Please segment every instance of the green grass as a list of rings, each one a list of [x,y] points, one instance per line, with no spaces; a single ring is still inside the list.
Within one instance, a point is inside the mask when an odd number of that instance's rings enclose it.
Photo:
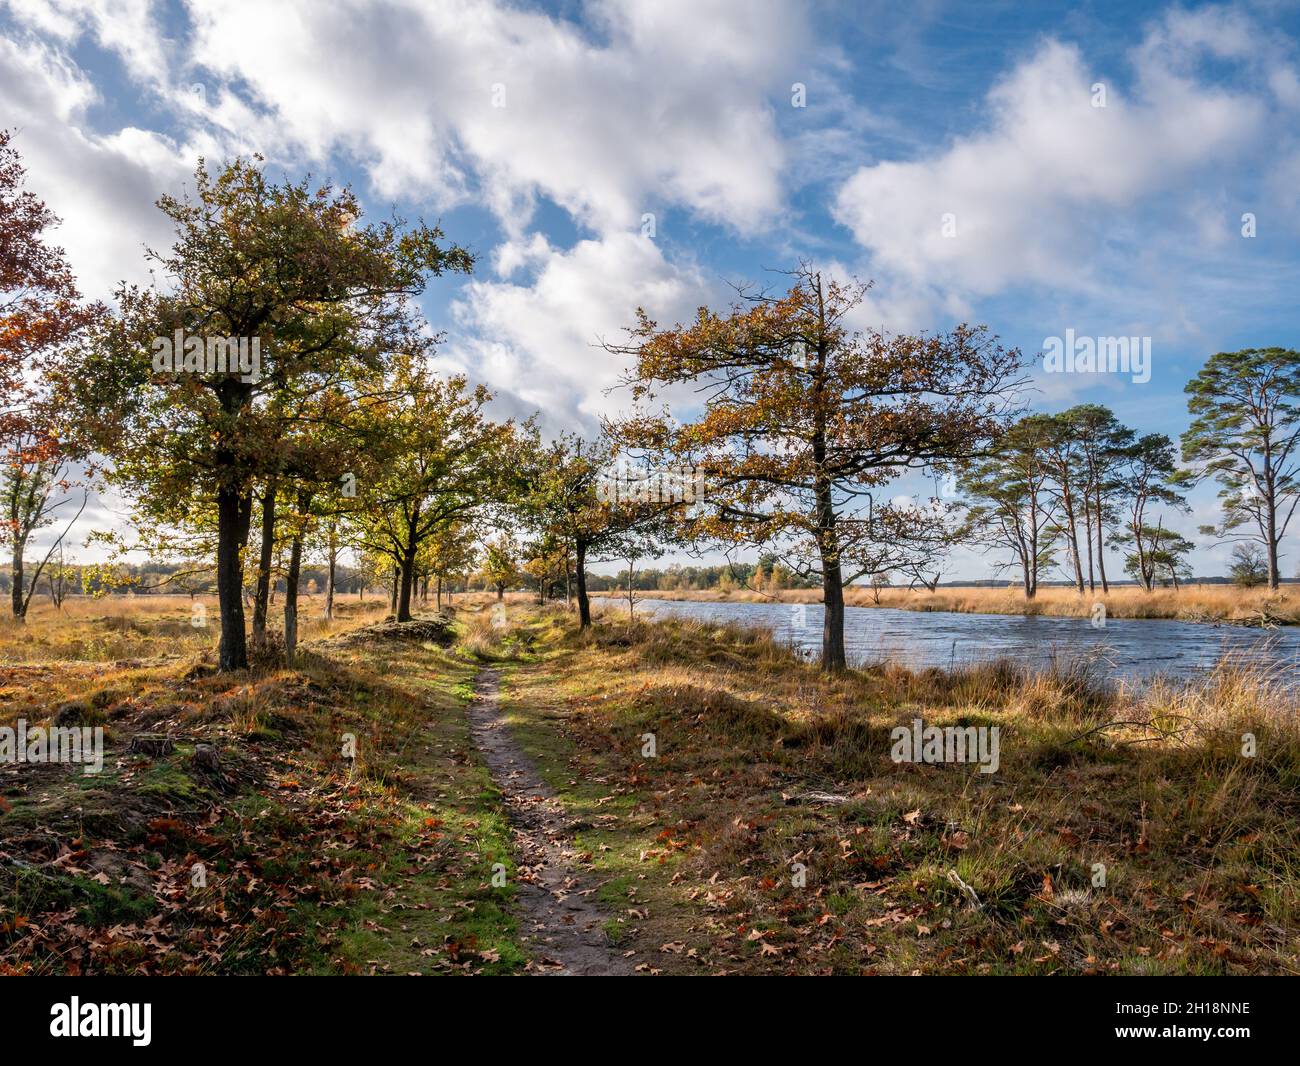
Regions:
[[[392,800],[390,837],[381,848],[342,856],[365,867],[373,879],[392,888],[387,892],[366,892],[322,913],[322,923],[330,929],[311,963],[311,972],[424,973],[513,973],[522,968],[527,958],[519,946],[512,877],[511,833],[490,775],[473,748],[466,711],[473,694],[474,667],[434,648],[390,651],[379,673],[401,690],[418,697],[429,712],[418,735],[395,739],[397,765],[386,765],[383,777],[401,775],[401,795]],[[507,867],[507,886],[493,887],[490,876],[496,862]]]

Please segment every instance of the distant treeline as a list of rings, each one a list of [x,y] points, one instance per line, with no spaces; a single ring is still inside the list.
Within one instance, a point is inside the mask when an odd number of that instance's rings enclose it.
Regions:
[[[802,578],[772,558],[764,556],[756,563],[737,563],[733,565],[699,566],[671,565],[665,568],[637,568],[633,573],[632,585],[636,591],[721,590],[725,591],[746,588],[772,590],[820,587],[820,582]],[[589,574],[586,580],[590,591],[626,590],[628,586],[627,570],[614,575]]]
[[[956,580],[939,582],[936,588],[978,588],[983,587],[998,588],[1014,586],[1017,582],[1003,579]],[[1188,583],[1199,585],[1242,585],[1241,579],[1230,576],[1213,576],[1209,577],[1191,577],[1187,579]],[[1039,588],[1054,587],[1073,587],[1075,583],[1069,580],[1039,581]],[[1113,587],[1142,587],[1141,582],[1133,580],[1110,580],[1109,585]],[[1300,579],[1291,579],[1283,577],[1279,579],[1281,584],[1300,583]]]
[[[648,568],[635,570],[632,584],[635,591],[721,590],[726,591],[747,588],[769,591],[820,587],[819,582],[802,579],[782,567],[762,563],[712,566],[671,566],[662,569]],[[599,592],[624,591],[628,588],[627,570],[613,575],[588,574],[587,582],[590,590]],[[956,579],[937,583],[936,588],[1005,588],[1017,583],[1004,577],[992,579]],[[1233,585],[1241,582],[1229,576],[1191,577],[1189,583],[1208,585]],[[1071,587],[1074,583],[1068,580],[1039,581],[1040,587]],[[1111,580],[1112,587],[1138,587],[1140,583],[1133,580]],[[1300,579],[1281,578],[1283,584],[1297,583]]]
[[[192,564],[138,564],[114,565],[66,563],[61,568],[49,567],[41,579],[39,592],[48,595],[48,581],[62,582],[62,596],[133,594],[137,595],[216,594],[215,575],[211,570],[196,570]],[[634,570],[633,585],[636,591],[731,590],[748,589],[770,591],[819,587],[817,582],[802,578],[768,557],[757,562],[708,566],[678,565]],[[337,595],[358,595],[364,577],[360,570],[340,563],[336,568]],[[628,584],[626,570],[613,575],[588,573],[587,585],[592,592],[626,591]],[[325,565],[303,565],[301,589],[308,595],[325,591],[326,573]],[[942,581],[936,587],[1006,587],[1009,583],[1005,578]],[[477,574],[469,579],[453,582],[444,591],[458,592],[489,587]],[[389,582],[371,577],[365,583],[366,592],[387,594]],[[1191,579],[1194,583],[1210,585],[1235,584],[1233,577],[1215,576]],[[9,594],[11,586],[10,573],[0,570],[0,596]],[[286,583],[282,576],[275,579],[275,592],[284,593]],[[1041,582],[1043,587],[1072,585],[1070,581]],[[1136,581],[1111,581],[1116,586],[1135,586]],[[1296,583],[1285,578],[1282,583]]]
[[[127,564],[108,567],[98,564],[67,563],[60,568],[50,567],[42,577],[39,591],[46,595],[49,580],[62,583],[63,596],[133,594],[137,595],[216,594],[215,573],[182,564]],[[749,589],[770,591],[819,587],[817,582],[801,578],[769,557],[758,562],[701,566],[674,564],[664,568],[639,568],[634,571],[633,586],[636,591],[732,590]],[[341,564],[336,567],[337,595],[358,595],[364,575],[356,568]],[[613,575],[588,574],[588,588],[594,592],[623,591],[628,588],[627,570]],[[324,591],[326,579],[325,565],[303,565],[301,589],[308,595]],[[954,580],[941,582],[935,587],[1006,587],[1009,581],[1002,579]],[[489,587],[477,574],[469,580],[453,582],[446,591],[458,592]],[[1194,583],[1210,585],[1234,584],[1232,577],[1216,576],[1192,579]],[[367,592],[388,593],[387,582],[370,577],[364,586]],[[0,596],[10,592],[10,574],[0,570]],[[275,582],[275,592],[284,593],[286,583],[281,575]],[[1070,581],[1041,582],[1044,587],[1072,585]],[[1134,586],[1134,581],[1112,581],[1113,586]]]

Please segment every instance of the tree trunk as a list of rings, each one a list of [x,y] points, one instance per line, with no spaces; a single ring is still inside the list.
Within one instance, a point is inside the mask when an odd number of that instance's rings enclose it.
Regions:
[[[248,664],[242,592],[243,581],[241,552],[247,537],[252,505],[251,495],[232,487],[221,487],[217,494],[218,524],[217,579],[221,632],[219,651],[219,671],[247,670]]]
[[[411,621],[411,600],[414,587],[416,564],[419,547],[420,506],[416,503],[406,517],[407,530],[405,543],[402,550],[401,559],[398,597],[395,610],[396,621],[401,622]]]
[[[835,526],[834,506],[829,483],[822,481],[816,486],[819,525],[817,541],[822,566],[824,611],[822,669],[827,672],[838,672],[846,669],[846,659],[844,637],[844,604],[841,563]]]
[[[1031,517],[1027,536],[1022,535],[1018,536],[1019,553],[1022,566],[1024,590],[1026,601],[1032,600],[1036,596],[1037,576],[1037,532],[1036,517]]]
[[[1073,497],[1067,492],[1063,498],[1063,503],[1068,531],[1067,540],[1075,576],[1075,584],[1077,593],[1081,595],[1084,591],[1084,581],[1081,556],[1077,533],[1077,523]]]
[[[398,597],[400,568],[399,564],[396,560],[393,565],[393,576],[390,608],[391,612],[396,616]]]
[[[1151,568],[1148,559],[1148,553],[1143,539],[1141,518],[1137,518],[1131,527],[1133,532],[1135,548],[1137,552],[1138,564],[1138,580],[1146,592],[1152,591]]]
[[[334,615],[334,598],[336,586],[336,574],[338,551],[336,523],[331,522],[328,529],[328,542],[327,573],[324,616],[327,620],[332,620]]]
[[[823,560],[823,592],[824,610],[822,667],[826,672],[837,672],[846,668],[846,658],[844,638],[844,600],[839,559]]]
[[[289,665],[293,665],[297,634],[297,609],[304,529],[307,514],[311,501],[311,493],[301,491],[298,496],[296,521],[291,546],[286,586],[284,609],[286,659]]]
[[[575,546],[575,573],[576,593],[579,611],[580,628],[589,628],[592,623],[590,600],[586,584],[585,563],[586,544],[580,541]]]
[[[23,556],[25,548],[25,543],[21,543],[16,540],[14,545],[12,561],[12,576],[11,599],[13,617],[20,622],[25,622],[26,607],[23,594],[24,582],[24,569]]]
[[[1083,495],[1085,534],[1084,540],[1087,550],[1088,589],[1090,593],[1095,592],[1095,581],[1093,555],[1092,524],[1093,517],[1088,495],[1085,488]]]
[[[1280,586],[1280,576],[1276,513],[1276,507],[1273,499],[1269,499],[1266,504],[1267,516],[1267,550],[1268,582],[1270,590],[1277,591]],[[1268,487],[1272,490],[1272,484],[1271,479]]]
[[[1097,533],[1097,561],[1099,577],[1102,585],[1103,594],[1108,593],[1109,589],[1104,564],[1104,527],[1101,495],[1099,486],[1096,491]]]
[[[256,591],[254,600],[252,624],[252,640],[255,647],[260,647],[264,642],[267,622],[274,543],[275,514],[277,494],[277,482],[274,477],[268,481],[263,497],[260,547]]]
[[[1035,495],[1030,517],[1030,535],[1028,545],[1026,593],[1026,600],[1033,600],[1036,596],[1039,575],[1039,552],[1040,530],[1037,498]]]
[[[415,560],[417,548],[415,544],[409,544],[403,555],[400,571],[399,590],[396,611],[396,621],[401,622],[411,621],[411,602],[414,577]]]
[[[435,591],[435,606],[437,610],[441,611],[442,601],[442,588],[443,582],[441,573],[436,576]],[[427,598],[427,584],[426,586],[426,600]]]

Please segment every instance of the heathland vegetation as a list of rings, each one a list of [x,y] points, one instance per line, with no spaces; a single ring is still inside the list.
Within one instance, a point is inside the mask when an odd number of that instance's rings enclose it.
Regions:
[[[1122,689],[1078,663],[1035,673],[1003,662],[954,671],[911,672],[884,663],[829,676],[753,629],[608,616],[583,629],[564,608],[475,592],[448,618],[384,624],[387,602],[345,601],[331,622],[311,611],[295,666],[217,673],[208,635],[191,627],[189,600],[163,596],[34,608],[26,625],[0,628],[0,688],[7,711],[103,725],[109,737],[105,772],[92,777],[45,766],[0,766],[0,973],[508,973],[559,968],[556,952],[532,943],[520,914],[518,841],[469,731],[474,680],[486,667],[503,677],[502,718],[573,828],[566,877],[601,908],[611,955],[636,973],[1295,973],[1298,891],[1294,833],[1300,766],[1295,691],[1281,679],[1226,663],[1205,682]],[[962,764],[892,761],[891,732],[922,719],[928,726],[1000,729],[997,772]]]

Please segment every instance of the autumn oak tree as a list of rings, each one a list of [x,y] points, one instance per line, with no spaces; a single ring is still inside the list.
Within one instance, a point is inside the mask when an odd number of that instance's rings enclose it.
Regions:
[[[463,376],[441,378],[420,361],[411,359],[398,372],[391,403],[373,410],[378,422],[374,437],[380,453],[373,480],[357,489],[365,507],[355,516],[364,549],[389,556],[397,568],[396,620],[410,620],[412,594],[421,546],[454,519],[464,520],[480,508],[504,504],[525,491],[529,443],[535,432],[531,423],[495,422],[485,412],[492,395],[482,386],[471,387]]]
[[[830,280],[808,266],[800,266],[784,296],[742,292],[740,302],[722,314],[701,307],[693,324],[662,330],[642,312],[629,344],[610,347],[636,360],[627,380],[637,401],[650,401],[666,387],[688,385],[701,393],[703,410],[696,418],[679,423],[667,417],[646,415],[629,429],[630,438],[659,451],[672,465],[702,468],[707,505],[690,524],[689,534],[730,543],[789,545],[797,566],[821,581],[824,602],[823,665],[828,671],[845,668],[843,586],[879,567],[882,544],[905,550],[904,536],[917,524],[874,497],[903,470],[940,468],[977,455],[1003,428],[1022,365],[1020,352],[1004,348],[982,327],[960,326],[948,333],[908,335],[853,331],[849,321],[867,286]]]
[[[484,548],[479,572],[485,584],[495,589],[497,601],[503,601],[505,588],[516,580],[520,571],[517,559],[517,550],[509,537],[503,533],[488,541]]]
[[[642,424],[635,419],[626,424],[607,421],[595,438],[588,441],[575,434],[562,434],[547,445],[537,462],[529,496],[524,505],[527,521],[538,529],[542,539],[555,537],[573,557],[574,590],[581,629],[591,626],[592,618],[586,568],[590,562],[628,559],[633,551],[637,558],[648,554],[648,543],[670,541],[679,533],[687,506],[693,502],[694,486],[684,485],[681,477],[666,477],[654,469],[652,456],[629,454],[621,450],[642,431]]]

